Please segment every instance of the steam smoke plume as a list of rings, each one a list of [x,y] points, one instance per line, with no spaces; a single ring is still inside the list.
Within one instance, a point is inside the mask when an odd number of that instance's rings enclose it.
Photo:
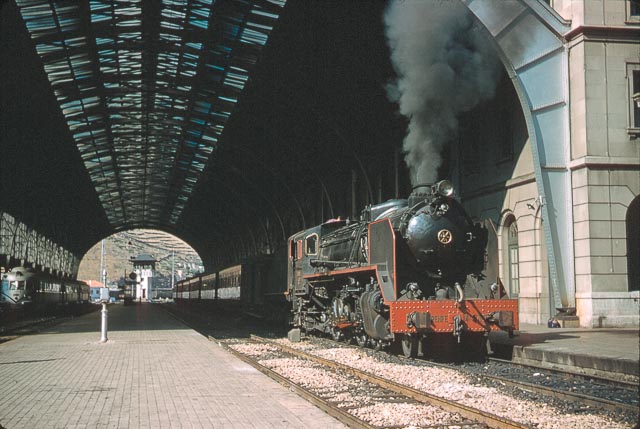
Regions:
[[[437,178],[437,169],[442,162],[441,149],[457,135],[458,125],[458,115],[475,107],[480,101],[491,98],[494,94],[499,68],[499,61],[486,41],[475,27],[470,12],[457,0],[405,0],[392,2],[385,12],[386,35],[391,52],[391,59],[398,78],[387,87],[389,98],[399,103],[400,113],[409,119],[408,131],[403,144],[406,162],[411,172],[413,184],[436,182]]]

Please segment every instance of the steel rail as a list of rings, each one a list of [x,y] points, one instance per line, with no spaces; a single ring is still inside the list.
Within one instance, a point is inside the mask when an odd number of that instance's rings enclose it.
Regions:
[[[596,374],[583,373],[578,371],[573,371],[569,369],[564,369],[559,367],[555,367],[540,365],[528,362],[516,362],[509,360],[501,359],[493,357],[489,357],[488,360],[494,362],[536,369],[562,375],[568,375],[591,379],[607,384],[614,385],[623,385],[631,389],[637,389],[638,385],[638,381],[633,379],[633,381],[604,376]]]
[[[328,414],[351,428],[374,429],[380,429],[364,421],[333,405],[299,385],[284,377],[272,370],[260,364],[254,359],[235,350],[223,341],[207,334],[209,340],[217,343],[236,357],[255,368],[259,371],[286,387],[292,390],[297,394],[306,400],[324,411]]]
[[[470,373],[470,375],[502,383],[509,386],[574,403],[583,404],[611,411],[638,412],[638,406],[587,395],[576,392],[571,392],[552,388],[522,381],[515,380],[495,375]],[[554,373],[558,375],[567,375],[576,376],[584,378],[591,378],[611,384],[614,380],[604,379],[570,371],[542,367],[503,360],[502,359],[490,358],[490,360],[501,363],[516,366],[521,366],[533,368]],[[436,362],[425,362],[432,366],[456,370],[460,370],[454,366]],[[623,384],[637,388],[637,385],[621,382],[618,384]]]
[[[480,375],[480,377],[496,381],[524,390],[530,391],[574,403],[578,403],[601,408],[612,411],[623,411],[638,412],[638,406],[631,405],[613,401],[602,398],[597,398],[579,393],[575,392],[560,391],[549,387],[537,385],[528,382],[511,380],[497,376],[489,375]]]
[[[409,397],[419,402],[435,406],[452,413],[456,413],[468,419],[483,423],[491,428],[500,429],[531,429],[531,426],[517,422],[452,401],[403,385],[346,365],[312,355],[255,335],[251,335],[250,339],[277,347],[291,354],[335,369],[339,369],[349,373],[361,379],[402,395]]]

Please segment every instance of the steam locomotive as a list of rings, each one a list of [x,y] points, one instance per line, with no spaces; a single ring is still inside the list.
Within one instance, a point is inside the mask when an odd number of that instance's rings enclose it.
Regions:
[[[471,278],[479,279],[484,263],[484,254],[487,241],[487,230],[472,221],[455,197],[452,184],[446,180],[433,184],[415,186],[408,199],[392,200],[365,208],[358,221],[335,219],[295,234],[289,240],[287,297],[292,309],[292,329],[288,337],[295,342],[307,333],[329,334],[336,340],[355,340],[358,345],[379,348],[396,345],[406,357],[414,357],[442,343],[458,344],[466,342],[484,345],[489,331],[504,330],[511,334],[518,329],[518,305],[515,299],[503,299],[495,283],[488,298],[465,297],[465,286]]]

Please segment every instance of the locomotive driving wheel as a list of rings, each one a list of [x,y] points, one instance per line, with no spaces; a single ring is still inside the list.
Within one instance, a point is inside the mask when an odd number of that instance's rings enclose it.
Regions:
[[[418,354],[419,340],[417,334],[404,334],[401,340],[402,351],[404,356],[408,358],[416,358]]]

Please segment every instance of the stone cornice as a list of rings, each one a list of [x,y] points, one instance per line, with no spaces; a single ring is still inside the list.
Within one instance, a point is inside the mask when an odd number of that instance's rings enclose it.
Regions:
[[[575,28],[565,34],[564,37],[569,42],[577,39],[581,37],[587,40],[614,40],[624,42],[631,42],[636,43],[640,38],[640,26],[635,25],[619,26],[602,26],[584,25]]]
[[[583,168],[591,168],[610,169],[614,168],[623,169],[640,169],[640,159],[636,157],[609,157],[588,156],[572,160],[569,164],[569,168],[572,170],[577,170]]]

